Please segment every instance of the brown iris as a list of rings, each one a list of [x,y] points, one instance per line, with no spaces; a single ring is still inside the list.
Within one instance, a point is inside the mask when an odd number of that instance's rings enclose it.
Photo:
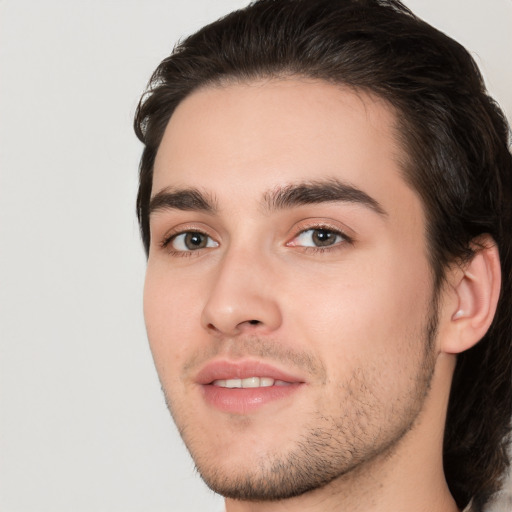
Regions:
[[[322,247],[323,246],[329,246],[334,244],[336,240],[337,234],[335,232],[323,229],[315,229],[312,234],[312,240],[316,246]]]

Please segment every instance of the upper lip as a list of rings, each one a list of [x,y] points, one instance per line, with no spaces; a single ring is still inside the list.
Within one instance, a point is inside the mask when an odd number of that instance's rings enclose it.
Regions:
[[[223,359],[208,362],[200,369],[196,376],[196,382],[203,385],[210,384],[216,380],[239,379],[243,379],[251,377],[266,377],[292,383],[303,383],[304,379],[275,367],[271,364],[255,360],[245,360],[233,361]]]

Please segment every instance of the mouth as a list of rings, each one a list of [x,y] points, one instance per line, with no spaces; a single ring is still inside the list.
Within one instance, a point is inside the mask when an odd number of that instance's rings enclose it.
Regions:
[[[293,384],[282,380],[278,380],[268,377],[248,377],[250,378],[238,379],[220,379],[216,380],[211,383],[214,387],[215,386],[232,389],[239,388],[247,389],[248,388],[263,388],[275,386],[289,386]]]
[[[200,386],[203,398],[208,406],[222,412],[233,414],[244,415],[255,412],[273,402],[280,402],[284,403],[292,397],[305,383],[303,378],[289,374],[272,365],[256,361],[234,361],[218,360],[209,363],[200,370],[195,380]]]

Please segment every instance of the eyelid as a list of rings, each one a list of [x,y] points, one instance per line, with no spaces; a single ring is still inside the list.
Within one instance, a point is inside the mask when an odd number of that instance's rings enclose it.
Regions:
[[[196,231],[185,231],[172,236],[167,245],[172,247],[171,252],[181,253],[196,252],[200,250],[205,249],[216,248],[219,244],[212,237],[207,234]],[[203,247],[187,248],[186,243],[187,237],[192,234],[195,235],[199,235],[206,240],[206,245]],[[185,247],[183,248],[179,248],[178,245]]]
[[[159,245],[162,249],[168,249],[171,242],[179,235],[192,232],[201,234],[208,237],[216,243],[219,244],[218,238],[219,238],[216,232],[211,232],[213,231],[210,227],[205,226],[201,223],[184,223],[176,226],[166,231],[160,240]],[[189,252],[187,251],[175,251],[178,252]]]
[[[353,230],[349,229],[348,227],[342,226],[337,222],[330,221],[319,219],[305,219],[294,226],[293,231],[290,241],[285,244],[288,246],[294,246],[290,243],[301,234],[309,230],[324,230],[339,234],[343,238],[345,242],[352,244],[354,241],[354,235],[346,233],[353,233]],[[300,245],[295,247],[301,247]]]

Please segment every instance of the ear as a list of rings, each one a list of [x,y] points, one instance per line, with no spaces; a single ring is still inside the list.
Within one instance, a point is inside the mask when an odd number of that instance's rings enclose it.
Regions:
[[[496,311],[501,285],[501,270],[498,250],[493,238],[487,235],[476,240],[474,246],[475,253],[471,260],[461,268],[454,269],[449,277],[450,285],[449,293],[451,298],[444,304],[448,311],[444,311],[448,324],[440,342],[440,348],[443,353],[457,354],[470,348],[483,338],[492,323]]]

